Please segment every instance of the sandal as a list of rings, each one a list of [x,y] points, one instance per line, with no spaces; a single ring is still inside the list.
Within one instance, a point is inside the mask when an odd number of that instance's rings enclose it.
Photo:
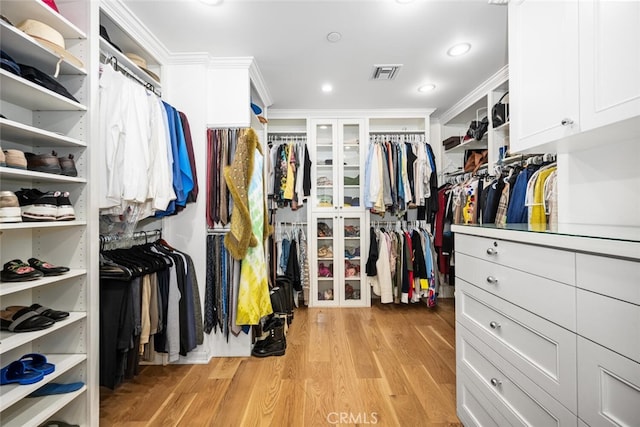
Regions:
[[[17,282],[34,280],[43,277],[44,275],[41,271],[37,270],[31,266],[18,259],[7,262],[0,274],[0,281],[7,282]]]
[[[44,375],[47,375],[55,371],[55,365],[51,363],[48,363],[46,358],[44,355],[37,353],[30,353],[23,356],[18,360],[24,364],[25,368],[36,372],[40,372]]]
[[[69,316],[69,312],[56,310],[36,304],[32,304],[30,307],[20,306],[12,306],[6,307],[5,311],[12,312],[16,312],[23,309],[27,308],[33,311],[42,316],[44,316],[54,321],[58,321],[63,320]]]
[[[28,261],[29,265],[35,269],[40,271],[46,276],[50,276],[59,275],[68,272],[70,269],[67,267],[60,266],[56,266],[45,261],[40,260],[35,258],[30,258]]]
[[[0,329],[12,332],[29,332],[41,330],[48,328],[54,325],[54,320],[41,315],[27,307],[16,312],[4,310],[0,311]]]
[[[44,375],[42,372],[34,371],[26,368],[24,363],[20,361],[14,361],[0,371],[0,385],[15,383],[22,385],[26,385],[35,383],[43,379]]]
[[[76,391],[80,389],[84,386],[84,382],[75,382],[66,384],[58,383],[49,383],[43,386],[37,390],[27,396],[31,398],[51,395],[58,394],[63,394],[70,393]]]

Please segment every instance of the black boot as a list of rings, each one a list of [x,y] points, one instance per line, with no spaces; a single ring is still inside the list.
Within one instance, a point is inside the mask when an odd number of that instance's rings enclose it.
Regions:
[[[275,316],[274,318],[269,321],[270,330],[268,330],[269,334],[266,338],[259,341],[255,344],[251,354],[257,357],[280,356],[285,354],[286,344],[286,340],[284,332],[284,320]]]

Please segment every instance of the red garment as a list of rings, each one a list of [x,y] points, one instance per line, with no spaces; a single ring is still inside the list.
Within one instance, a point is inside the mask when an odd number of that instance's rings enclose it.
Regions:
[[[449,255],[442,255],[443,237],[444,223],[447,198],[447,192],[450,188],[448,186],[439,190],[437,195],[438,207],[435,218],[435,225],[434,246],[438,255],[438,269],[441,274],[449,274]]]

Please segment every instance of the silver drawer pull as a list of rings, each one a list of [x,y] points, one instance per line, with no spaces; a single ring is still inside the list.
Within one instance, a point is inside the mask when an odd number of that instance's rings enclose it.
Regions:
[[[502,383],[503,382],[495,378],[492,378],[490,381],[491,384],[495,387],[497,387],[501,385]]]
[[[493,321],[491,321],[490,324],[489,324],[492,329],[496,329],[501,327],[501,324],[497,322]]]
[[[490,284],[497,284],[499,280],[492,276],[488,276],[486,279],[486,281]]]
[[[498,251],[496,249],[492,248],[488,248],[486,251],[487,255],[497,255]]]

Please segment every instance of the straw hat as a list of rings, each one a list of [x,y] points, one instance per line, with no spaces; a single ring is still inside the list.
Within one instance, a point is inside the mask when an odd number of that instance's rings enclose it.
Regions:
[[[29,35],[42,45],[50,49],[56,53],[62,58],[80,68],[84,68],[84,64],[77,58],[66,50],[64,36],[53,28],[39,21],[31,19],[27,19],[20,24],[17,28]]]
[[[143,58],[136,54],[132,53],[125,53],[125,56],[128,58],[136,65],[144,71],[155,80],[160,83],[160,77],[148,69],[147,68],[147,62]]]

